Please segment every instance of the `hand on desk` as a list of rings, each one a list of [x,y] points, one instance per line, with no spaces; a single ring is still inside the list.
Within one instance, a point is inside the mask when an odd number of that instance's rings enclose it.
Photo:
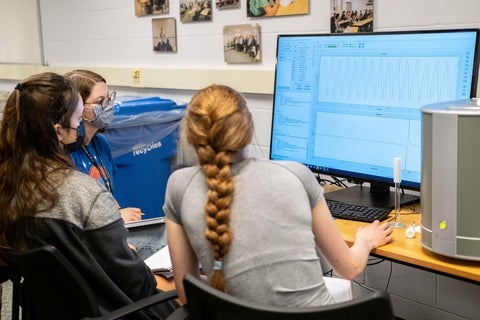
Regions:
[[[388,243],[392,240],[392,234],[393,230],[388,222],[381,223],[377,220],[367,226],[359,227],[356,233],[356,241],[367,241],[369,245],[371,250],[375,249]]]
[[[141,220],[142,213],[140,208],[130,207],[126,207],[128,208],[122,208],[120,209],[120,213],[124,222],[127,222]]]

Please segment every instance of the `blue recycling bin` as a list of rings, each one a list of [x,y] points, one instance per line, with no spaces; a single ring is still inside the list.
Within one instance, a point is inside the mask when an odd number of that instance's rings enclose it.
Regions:
[[[180,122],[185,113],[186,105],[178,104],[172,100],[158,97],[144,98],[119,102],[115,107],[115,114],[113,122],[106,130],[105,135],[111,146],[113,161],[117,168],[117,173],[113,176],[114,186],[113,193],[121,207],[140,207],[144,213],[143,219],[153,218],[164,216],[163,207],[167,180],[171,172],[171,160],[176,151],[176,145],[178,138]]]

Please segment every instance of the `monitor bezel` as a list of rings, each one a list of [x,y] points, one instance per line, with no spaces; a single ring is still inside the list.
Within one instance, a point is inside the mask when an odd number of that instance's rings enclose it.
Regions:
[[[426,34],[433,33],[445,33],[468,32],[474,32],[476,35],[476,40],[474,52],[474,57],[470,93],[470,98],[475,97],[477,92],[479,78],[479,54],[480,28],[456,28],[452,29],[433,29],[417,30],[385,31],[362,33],[314,33],[292,34],[278,34],[276,44],[276,53],[274,79],[273,98],[270,143],[269,160],[281,160],[273,157],[271,148],[274,137],[274,128],[273,124],[275,119],[275,103],[277,86],[279,43],[282,38],[301,37],[358,37],[386,35]],[[316,166],[311,164],[303,163],[306,166],[313,172],[320,175],[327,175],[345,179],[349,182],[357,184],[369,183],[372,186],[381,190],[385,190],[385,187],[394,186],[392,179],[381,176],[370,175],[362,173]],[[402,188],[408,189],[416,191],[420,191],[421,182],[402,180]]]

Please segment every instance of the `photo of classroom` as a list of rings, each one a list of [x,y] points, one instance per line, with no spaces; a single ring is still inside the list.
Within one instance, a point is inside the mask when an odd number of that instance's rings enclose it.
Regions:
[[[140,17],[141,16],[153,15],[164,14],[169,14],[169,0],[134,0],[135,15]]]
[[[330,32],[333,33],[367,32],[373,32],[373,19],[374,17],[373,0],[353,0],[349,1],[343,0],[330,0],[331,13],[330,16]]]
[[[246,7],[247,17],[266,17],[281,16],[296,15],[309,14],[309,0],[260,0],[262,1],[254,0],[247,0]]]
[[[260,26],[257,24],[247,24],[243,25],[236,25],[226,26],[223,28],[224,50],[224,58],[226,63],[257,63],[261,61],[260,36]]]
[[[240,0],[215,0],[215,7],[220,10],[227,9],[235,8],[239,8],[240,6]]]
[[[208,21],[212,20],[212,0],[180,0],[179,7],[180,5],[180,22],[187,23],[203,21]]]

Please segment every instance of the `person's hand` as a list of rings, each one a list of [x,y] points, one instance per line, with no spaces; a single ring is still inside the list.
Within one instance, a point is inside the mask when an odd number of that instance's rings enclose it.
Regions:
[[[141,220],[142,213],[140,208],[128,207],[126,208],[121,208],[120,211],[121,216],[125,223],[126,222]]]
[[[388,222],[381,223],[377,220],[369,225],[364,227],[360,227],[357,231],[356,235],[356,239],[362,239],[368,242],[369,246],[370,246],[371,250],[379,247],[384,245],[388,243],[392,240],[392,234],[393,230]]]
[[[136,251],[136,247],[134,245],[130,244],[127,245],[129,246],[131,250]]]

